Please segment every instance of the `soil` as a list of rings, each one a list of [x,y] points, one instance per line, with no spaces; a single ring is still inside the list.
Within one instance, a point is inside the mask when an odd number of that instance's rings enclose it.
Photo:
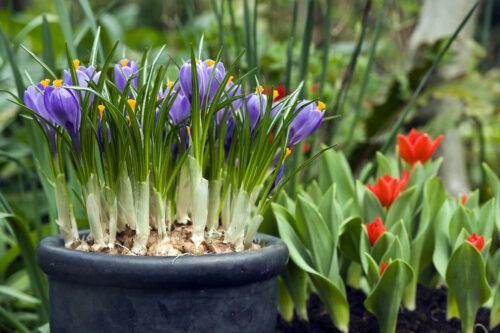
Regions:
[[[396,332],[403,333],[424,332],[428,333],[459,332],[461,329],[459,320],[455,318],[449,321],[446,320],[446,289],[429,289],[419,286],[417,294],[417,309],[414,311],[409,311],[401,307],[399,314]],[[312,294],[308,302],[308,308],[309,322],[301,321],[295,316],[291,322],[286,322],[280,316],[278,320],[276,333],[302,333],[341,332],[336,329],[317,295]],[[349,332],[367,332],[374,333],[379,332],[378,324],[376,318],[364,308],[365,293],[359,290],[348,288],[347,293],[348,299],[350,306],[350,317]],[[477,312],[475,333],[493,332],[500,333],[500,325],[492,330],[489,329],[489,316],[490,312],[487,308],[482,308]]]
[[[163,237],[159,236],[156,230],[151,230],[147,245],[147,256],[172,256],[191,255],[214,254],[236,252],[235,248],[233,244],[224,242],[224,233],[222,229],[210,235],[207,233],[206,241],[196,244],[191,240],[192,232],[192,223],[182,224],[174,223],[171,229],[167,231],[167,236]],[[110,254],[129,255],[136,255],[131,251],[135,237],[135,231],[127,227],[124,231],[117,233],[117,235],[114,247],[95,248],[93,240],[89,239],[83,240],[76,244],[72,244],[71,248],[84,251]],[[248,250],[252,250],[260,248],[259,244],[253,243]]]

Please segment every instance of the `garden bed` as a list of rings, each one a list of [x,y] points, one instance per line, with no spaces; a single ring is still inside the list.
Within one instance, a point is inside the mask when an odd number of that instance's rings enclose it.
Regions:
[[[449,321],[446,320],[446,291],[444,288],[440,289],[429,289],[419,286],[417,296],[417,311],[411,311],[401,308],[397,325],[397,332],[403,333],[418,332],[438,333],[445,332],[460,332],[460,321],[455,318]],[[335,328],[327,312],[316,294],[311,294],[308,304],[308,308],[309,322],[302,321],[295,317],[293,321],[288,323],[279,316],[276,333],[299,333],[312,332],[316,333],[325,332],[341,332]],[[347,293],[350,306],[350,317],[349,332],[378,332],[379,329],[376,318],[364,308],[363,304],[365,297],[364,293],[359,290],[348,288]],[[493,330],[488,330],[490,311],[485,308],[481,308],[478,312],[476,320],[476,332],[500,332],[500,327],[497,327]]]

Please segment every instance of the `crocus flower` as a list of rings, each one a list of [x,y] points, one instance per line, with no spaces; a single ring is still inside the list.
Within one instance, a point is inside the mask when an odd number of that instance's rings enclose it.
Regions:
[[[218,62],[216,66],[214,60],[209,59],[205,61],[207,68],[207,78],[208,104],[210,104],[212,100],[220,86],[220,84],[223,80],[226,75],[225,69],[222,63]],[[210,88],[208,92],[208,85],[210,85]]]
[[[461,204],[464,205],[467,203],[468,199],[469,199],[467,195],[463,195],[461,199]]]
[[[198,78],[198,82],[199,96],[200,104],[203,105],[207,94],[208,87],[208,83],[210,78],[207,63],[197,60],[196,61],[196,70]],[[180,69],[179,74],[179,83],[181,87],[183,94],[187,97],[188,101],[192,104],[192,88],[191,61],[187,60]]]
[[[267,96],[259,92],[251,94],[246,97],[246,111],[242,110],[245,121],[247,112],[249,117],[248,121],[251,134],[257,125],[261,115],[265,112],[266,107],[267,103]]]
[[[127,59],[120,60],[120,64],[116,64],[114,68],[115,76],[115,80],[117,88],[121,91],[124,89],[130,77],[134,75],[135,76],[131,81],[131,86],[137,89],[138,87],[138,69],[137,65],[134,61],[130,61]]]
[[[181,121],[186,119],[190,114],[191,110],[191,106],[187,98],[180,92],[179,92],[172,103],[171,107],[169,111],[169,116],[172,120],[174,124],[179,124]],[[170,97],[174,99],[174,96]]]
[[[380,217],[378,217],[371,223],[366,223],[366,227],[370,244],[371,244],[372,248],[376,242],[381,235],[386,232],[386,230]]]
[[[412,129],[406,138],[404,135],[398,135],[398,140],[399,152],[402,159],[413,166],[418,162],[425,163],[433,154],[436,149],[439,145],[443,138],[443,135],[438,136],[432,143],[429,136],[429,135],[425,133],[420,133],[413,129]]]
[[[388,261],[384,262],[381,262],[380,268],[379,275],[382,276],[386,268],[388,267],[389,263]]]
[[[471,236],[467,237],[467,241],[471,243],[474,247],[475,246],[478,251],[480,251],[483,249],[484,245],[484,236],[478,236],[474,231]]]
[[[54,80],[53,85],[45,87],[44,96],[44,105],[47,112],[52,120],[68,132],[74,142],[75,146],[79,151],[79,130],[81,118],[81,114],[79,102],[75,92],[62,86],[62,80]]]
[[[383,177],[379,177],[378,181],[375,185],[367,184],[367,188],[374,193],[374,194],[378,199],[383,207],[389,208],[396,199],[402,190],[403,191],[405,189],[408,181],[409,175],[408,171],[404,169],[401,179],[393,178],[387,174]]]
[[[46,79],[37,84],[37,88],[32,86],[28,87],[23,96],[24,102],[26,106],[41,116],[37,118],[38,120],[46,130],[50,143],[51,149],[53,156],[56,152],[55,132],[46,122],[46,121],[56,127],[56,124],[47,111],[44,102],[44,98],[41,92],[45,90],[45,89],[50,82],[50,79]],[[41,118],[45,119],[44,122]]]
[[[321,102],[315,103],[311,103],[307,105],[308,101],[301,101],[297,106],[294,113],[297,113],[295,118],[291,121],[288,147],[293,146],[309,135],[317,129],[320,125],[323,119],[325,112],[325,104]]]
[[[286,150],[284,158],[282,162],[276,178],[271,188],[271,191],[278,185],[282,178],[284,173],[284,163],[286,159],[292,152],[292,150],[288,148],[286,148]]]
[[[80,65],[80,61],[76,58],[73,62],[75,69],[78,81],[77,85],[83,87],[88,87],[88,82],[93,81],[96,85],[102,72],[96,70],[93,66],[86,67]],[[72,86],[73,84],[70,70],[64,70],[64,85]],[[90,94],[90,106],[93,102],[94,94]],[[82,99],[86,98],[85,97],[86,91],[81,91]]]
[[[103,134],[102,125],[103,113],[105,109],[105,105],[98,105],[99,116],[98,117],[98,121],[97,134],[100,147],[101,145],[102,150],[104,150],[103,145]],[[106,123],[107,133],[108,144],[109,144],[111,140],[111,136],[110,129],[109,125]]]

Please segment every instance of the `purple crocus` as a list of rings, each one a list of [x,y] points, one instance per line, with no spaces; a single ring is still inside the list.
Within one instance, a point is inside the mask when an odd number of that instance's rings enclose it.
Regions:
[[[96,70],[93,66],[86,67],[84,66],[80,66],[80,62],[77,58],[73,62],[75,69],[78,81],[78,85],[82,87],[88,87],[88,82],[93,81],[96,85],[100,77],[101,72]],[[69,85],[69,86],[73,85],[71,74],[70,70],[64,70],[64,85]],[[90,104],[93,104],[94,94],[90,94]],[[81,91],[82,99],[86,98],[85,97],[86,91]]]
[[[267,96],[261,93],[254,93],[247,96],[246,101],[247,111],[243,110],[243,116],[246,120],[246,114],[248,111],[250,130],[252,133],[255,128],[260,118],[260,116],[264,114],[266,108],[267,102]]]
[[[319,101],[318,104],[303,100],[296,107],[294,111],[295,117],[292,121],[290,125],[290,131],[289,138],[288,147],[292,147],[306,137],[316,130],[320,125],[323,119],[325,112],[325,104]]]
[[[44,91],[44,105],[48,114],[53,121],[67,131],[71,137],[78,151],[79,151],[79,130],[81,118],[81,114],[79,102],[75,92],[62,86],[62,80],[55,80],[51,86],[47,86]]]
[[[105,109],[105,105],[98,105],[98,108],[97,106],[99,112],[98,117],[98,122],[97,133],[99,144],[100,145],[102,150],[104,150],[103,131],[102,127],[103,113]],[[108,124],[109,123],[106,123],[107,133],[107,141],[108,145],[111,141],[111,137],[110,128]]]
[[[284,164],[287,157],[292,153],[292,149],[288,148],[286,148],[285,155],[282,162],[276,178],[271,188],[271,191],[278,185],[282,178],[284,173]]]
[[[180,91],[176,96],[174,95],[170,98],[176,98],[173,102],[169,111],[169,116],[172,120],[174,124],[178,124],[189,116],[191,111],[191,106],[187,98]]]
[[[213,60],[210,59],[205,61],[207,68],[207,75],[208,79],[207,84],[207,91],[210,84],[210,89],[208,93],[208,104],[210,105],[216,93],[219,88],[221,83],[226,75],[225,69],[223,64],[219,61],[216,66]]]
[[[56,126],[56,124],[47,111],[45,107],[44,101],[44,97],[42,93],[50,82],[49,78],[38,83],[36,88],[32,86],[28,87],[23,96],[24,104],[39,115],[41,116],[36,118],[42,125],[45,129],[48,136],[52,154],[55,155],[56,151],[55,132],[47,123],[48,121],[51,125]],[[45,119],[44,122],[41,118]]]
[[[198,60],[196,62],[196,68],[198,79],[198,86],[199,92],[200,104],[203,105],[207,94],[208,86],[209,79],[210,79],[208,67],[206,63]],[[192,102],[192,88],[191,61],[187,60],[180,69],[179,76],[179,82],[183,93],[191,104]]]
[[[116,64],[114,68],[115,76],[115,80],[117,88],[121,91],[123,91],[130,77],[134,75],[135,76],[131,81],[131,86],[137,90],[138,86],[138,69],[137,65],[134,61],[130,61],[127,59],[120,60],[120,64]]]

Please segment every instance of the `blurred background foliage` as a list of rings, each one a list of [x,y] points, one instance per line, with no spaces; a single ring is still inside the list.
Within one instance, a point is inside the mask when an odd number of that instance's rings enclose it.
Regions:
[[[446,43],[447,37],[418,46],[418,51],[410,50],[410,41],[422,13],[425,0],[268,0],[194,0],[178,1],[144,0],[103,1],[93,0],[0,0],[0,26],[5,38],[0,45],[0,88],[17,94],[19,87],[10,64],[9,48],[25,85],[44,78],[43,70],[21,46],[25,47],[52,65],[59,76],[66,67],[65,36],[69,36],[73,56],[87,62],[97,26],[101,27],[102,56],[120,40],[117,55],[139,61],[146,48],[158,49],[166,43],[169,56],[178,63],[188,58],[190,47],[198,48],[202,39],[204,58],[215,58],[221,47],[223,61],[228,64],[245,48],[241,71],[257,68],[256,77],[267,87],[285,85],[291,89],[305,80],[304,98],[323,100],[327,106],[327,118],[318,135],[292,156],[296,163],[318,150],[321,143],[336,143],[347,155],[354,170],[359,171],[381,146],[424,75]],[[0,216],[0,331],[46,330],[45,288],[36,267],[28,267],[34,255],[27,244],[34,245],[44,235],[56,232],[49,186],[39,179],[43,166],[42,151],[29,121],[18,115],[18,108],[7,100],[8,94],[0,94],[0,201],[3,212]],[[437,74],[431,77],[403,125],[401,133],[416,127],[426,130],[433,137],[451,130],[460,130],[467,185],[482,188],[485,200],[489,187],[483,183],[480,164],[484,161],[500,174],[500,70],[500,2],[491,0],[481,1],[472,23],[472,34],[457,40],[458,47],[452,48],[443,59],[441,66],[456,66],[458,54],[466,50],[469,56],[459,76],[444,79]],[[446,97],[458,102],[460,108],[448,108],[443,112],[428,111],[435,101]],[[301,177],[305,182],[315,175],[316,164]],[[13,212],[19,219],[7,216]]]

